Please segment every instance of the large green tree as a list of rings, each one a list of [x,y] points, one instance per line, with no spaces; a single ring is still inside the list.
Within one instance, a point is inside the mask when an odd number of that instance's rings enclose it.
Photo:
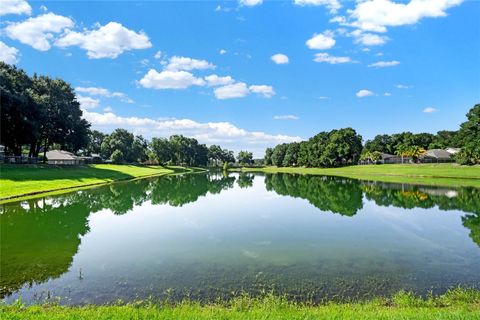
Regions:
[[[456,160],[461,164],[466,164],[470,165],[475,164],[480,164],[480,104],[476,104],[467,114],[467,121],[461,124],[460,129],[458,133],[458,139],[461,141],[462,147],[461,151],[455,156]]]

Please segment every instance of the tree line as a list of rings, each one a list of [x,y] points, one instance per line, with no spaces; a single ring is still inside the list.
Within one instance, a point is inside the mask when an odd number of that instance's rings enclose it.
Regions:
[[[317,167],[336,167],[344,165],[356,164],[360,160],[370,160],[374,162],[381,159],[383,153],[408,157],[415,161],[421,156],[425,154],[427,149],[461,148],[454,158],[458,163],[467,165],[480,164],[480,104],[476,104],[467,114],[467,121],[462,123],[458,131],[440,131],[436,134],[404,132],[390,135],[386,134],[377,135],[371,140],[367,140],[364,146],[362,146],[362,138],[353,128],[347,128],[325,132],[321,132],[306,141],[280,144],[272,148],[267,148],[264,159],[264,164],[285,167],[294,166]]]
[[[235,162],[235,157],[233,151],[223,149],[218,145],[212,145],[208,147],[204,144],[200,144],[195,138],[191,138],[180,135],[173,135],[168,138],[161,138],[155,137],[149,142],[140,135],[136,135],[124,129],[116,129],[111,134],[107,134],[94,130],[89,133],[89,143],[87,147],[83,152],[87,154],[99,154],[105,159],[110,159],[115,163],[141,163],[148,162],[162,165],[213,166],[221,166],[227,163]]]
[[[56,144],[63,150],[76,151],[87,145],[87,141],[90,124],[82,117],[82,113],[73,88],[62,79],[53,79],[47,76],[39,76],[35,74],[31,77],[22,70],[10,65],[0,62],[0,93],[1,115],[1,132],[0,143],[4,145],[6,150],[20,157],[23,147],[28,146],[28,156],[37,157],[42,150],[44,154],[50,146]]]

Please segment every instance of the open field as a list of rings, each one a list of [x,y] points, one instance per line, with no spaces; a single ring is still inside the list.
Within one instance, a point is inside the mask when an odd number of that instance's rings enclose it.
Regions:
[[[161,319],[327,319],[452,319],[480,319],[480,292],[475,290],[467,290],[455,289],[442,296],[423,299],[402,291],[389,299],[380,298],[370,302],[346,303],[328,303],[320,305],[299,304],[271,295],[261,298],[239,297],[227,303],[220,303],[209,305],[202,305],[192,302],[185,302],[174,305],[166,303],[162,304],[157,304],[153,302],[141,302],[124,305],[92,306],[71,307],[50,305],[43,305],[25,306],[20,303],[0,306],[0,315],[3,320],[18,319]]]
[[[467,186],[480,187],[480,166],[461,166],[454,164],[384,164],[382,165],[362,165],[334,168],[315,168],[281,167],[247,168],[243,168],[242,171],[249,172],[282,173],[310,174],[319,175],[329,175],[346,177],[387,182],[408,183],[430,185],[453,186]]]
[[[121,180],[125,180],[143,177],[193,171],[194,169],[189,169],[178,167],[144,166],[103,164],[96,165],[56,167],[39,165],[4,165],[0,166],[0,202],[10,199],[28,196],[46,192],[55,192],[108,183]]]

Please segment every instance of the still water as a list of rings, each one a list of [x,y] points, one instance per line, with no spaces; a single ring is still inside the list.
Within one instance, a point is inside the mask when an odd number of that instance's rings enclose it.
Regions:
[[[151,298],[180,300],[186,298],[204,301],[229,298],[244,292],[254,295],[270,292],[285,294],[292,299],[314,301],[325,299],[362,299],[380,295],[389,295],[401,289],[412,290],[419,294],[441,293],[452,287],[480,287],[480,190],[473,188],[446,188],[382,183],[331,177],[278,174],[270,175],[238,174],[226,176],[221,174],[209,173],[162,177],[115,184],[61,195],[2,205],[0,217],[1,234],[0,297],[9,303],[20,297],[28,303],[57,299],[66,304],[103,303]]]

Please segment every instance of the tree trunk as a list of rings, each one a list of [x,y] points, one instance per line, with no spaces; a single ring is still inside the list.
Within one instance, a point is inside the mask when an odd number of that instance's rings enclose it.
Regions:
[[[45,165],[46,161],[46,156],[48,141],[48,139],[45,139],[44,148],[44,153],[43,151],[44,155],[43,162]]]

